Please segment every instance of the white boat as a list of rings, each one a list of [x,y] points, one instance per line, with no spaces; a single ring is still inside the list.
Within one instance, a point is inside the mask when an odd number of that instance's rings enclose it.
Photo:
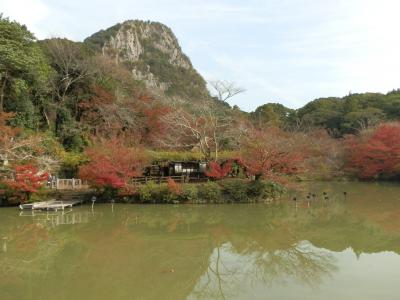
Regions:
[[[53,199],[53,200],[24,204],[22,204],[19,206],[21,210],[56,210],[54,211],[60,210],[64,210],[64,208],[71,207],[76,203],[72,202],[69,202],[57,201]]]
[[[41,206],[43,206],[50,202],[55,201],[53,200],[49,200],[51,201],[46,201],[30,203],[23,204],[19,205],[19,208],[22,210],[29,209],[31,210],[36,209]]]
[[[53,199],[52,200],[39,202],[32,203],[22,204],[18,207],[22,210],[55,210],[53,211],[63,210],[66,208],[72,208],[73,206],[83,204],[83,200],[82,199],[76,200],[70,200],[60,201]]]

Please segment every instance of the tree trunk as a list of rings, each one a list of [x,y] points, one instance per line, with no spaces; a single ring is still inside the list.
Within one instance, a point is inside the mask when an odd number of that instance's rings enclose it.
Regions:
[[[25,199],[24,203],[25,201],[25,203],[29,202],[31,197],[31,193],[30,192],[26,192]]]
[[[4,94],[7,78],[7,72],[5,72],[4,76],[2,76],[0,83],[0,112],[3,112],[4,108]]]
[[[212,157],[211,156],[211,150],[212,149],[208,148],[206,150],[206,160],[207,162],[211,161]]]
[[[45,118],[48,128],[50,128],[50,121],[47,114],[45,109],[43,109],[43,114]]]
[[[219,146],[218,144],[216,132],[214,130],[214,136],[215,152],[215,162],[219,161],[218,160],[218,156]]]

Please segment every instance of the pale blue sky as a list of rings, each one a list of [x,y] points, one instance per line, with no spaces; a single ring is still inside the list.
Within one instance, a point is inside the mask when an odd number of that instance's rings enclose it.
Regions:
[[[227,0],[168,0],[67,0],[0,0],[0,13],[27,25],[40,38],[61,36],[80,41],[92,33],[128,19],[137,19],[158,21],[170,26],[177,36],[184,51],[191,59],[197,70],[208,80],[221,79],[231,81],[246,89],[246,93],[236,96],[230,103],[249,111],[266,102],[278,102],[295,109],[318,97],[342,96],[352,92],[385,92],[400,87],[400,35],[398,31],[400,27],[400,0],[249,0],[245,1]]]

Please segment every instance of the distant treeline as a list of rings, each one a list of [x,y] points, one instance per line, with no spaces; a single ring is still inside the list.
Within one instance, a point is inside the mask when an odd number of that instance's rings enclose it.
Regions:
[[[336,137],[340,137],[346,134],[354,134],[366,128],[375,126],[381,123],[391,121],[395,121],[400,119],[400,90],[395,90],[386,94],[373,93],[355,94],[351,94],[342,98],[338,98],[334,97],[317,99],[296,110],[291,109],[276,103],[271,103],[260,106],[255,111],[250,114],[253,121],[261,125],[277,125],[285,128],[305,130],[315,127],[321,127],[327,129],[332,136]]]

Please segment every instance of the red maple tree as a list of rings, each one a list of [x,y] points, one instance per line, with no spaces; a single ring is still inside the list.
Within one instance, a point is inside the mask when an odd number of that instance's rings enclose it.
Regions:
[[[256,179],[263,178],[283,183],[285,182],[284,178],[285,176],[299,173],[303,168],[302,164],[306,155],[306,149],[301,145],[296,145],[295,141],[291,135],[275,128],[263,131],[255,130],[248,135],[242,146],[241,163],[249,175],[253,175]]]
[[[23,193],[24,197],[22,197],[22,201],[29,201],[32,193],[36,193],[41,186],[47,181],[48,177],[48,173],[43,173],[39,172],[38,168],[32,165],[21,165],[15,167],[15,178],[12,180],[6,180],[5,183],[7,186],[18,193]]]
[[[228,161],[222,165],[216,162],[210,162],[209,167],[209,168],[205,173],[207,176],[216,179],[221,179],[226,177],[232,170],[232,162],[230,161]]]
[[[141,106],[139,111],[145,116],[145,130],[143,134],[143,138],[149,143],[153,143],[160,139],[164,135],[167,133],[166,130],[167,129],[165,125],[162,121],[163,117],[170,112],[170,108],[155,100],[149,97],[142,96],[142,101]]]
[[[9,121],[14,117],[14,113],[10,113],[0,112],[0,159],[5,162],[7,162],[14,145],[14,142],[15,138],[21,130],[19,128],[15,128],[8,125]]]
[[[139,148],[131,148],[124,145],[122,141],[114,138],[105,142],[100,142],[91,147],[86,150],[86,154],[90,161],[81,167],[79,171],[80,178],[87,180],[93,185],[97,187],[109,187],[117,189],[121,188],[125,188],[133,177],[141,176],[142,168],[145,161],[145,157],[143,151]]]
[[[168,177],[167,180],[167,185],[169,192],[170,192],[176,195],[180,195],[182,191],[182,190],[181,186],[177,183],[170,177]]]
[[[347,168],[359,177],[365,179],[369,179],[381,177],[390,178],[400,175],[400,122],[395,123],[387,123],[381,125],[372,131],[367,131],[356,137],[349,137],[347,143],[347,149],[348,153],[347,158]]]

